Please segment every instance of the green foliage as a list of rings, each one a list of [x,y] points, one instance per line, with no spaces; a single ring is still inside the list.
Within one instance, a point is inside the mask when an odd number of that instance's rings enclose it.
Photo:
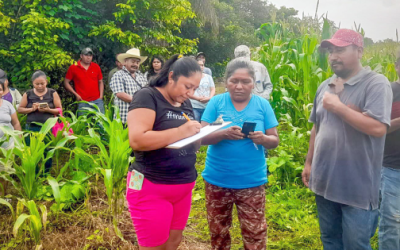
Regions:
[[[308,119],[312,108],[312,104],[319,84],[331,75],[330,69],[326,67],[326,61],[320,63],[320,60],[326,60],[326,57],[320,57],[318,50],[320,39],[316,34],[305,34],[299,38],[295,37],[294,33],[287,28],[285,24],[277,23],[272,24],[268,23],[262,25],[258,31],[258,35],[263,37],[264,43],[260,46],[256,52],[256,58],[267,67],[270,74],[271,80],[274,85],[274,90],[272,94],[272,104],[278,117],[283,116],[282,118],[290,121],[296,126],[304,128],[311,129],[312,124],[308,123]]]
[[[29,230],[34,239],[36,244],[36,248],[34,249],[41,249],[41,245],[40,244],[41,240],[40,235],[42,228],[45,227],[46,229],[47,215],[47,211],[45,206],[43,205],[39,205],[39,207],[42,213],[42,217],[40,214],[38,210],[37,206],[35,202],[31,200],[27,202],[24,200],[19,201],[27,208],[28,208],[29,214],[29,215],[24,213],[20,214],[15,223],[13,229],[13,233],[16,238],[17,236],[20,228],[28,218],[29,222]]]
[[[40,69],[48,73],[50,77],[50,86],[59,92],[64,103],[71,104],[74,100],[67,94],[61,85],[67,69],[78,57],[80,50],[85,47],[92,47],[95,53],[95,61],[99,63],[105,75],[114,64],[115,54],[123,52],[134,46],[140,48],[143,53],[148,55],[161,54],[166,56],[176,53],[190,53],[194,51],[198,40],[194,38],[189,39],[182,36],[180,32],[181,23],[185,20],[195,18],[195,14],[192,12],[190,2],[186,0],[129,0],[125,1],[87,0],[64,0],[54,1],[32,0],[21,1],[4,0],[0,2],[0,55],[2,59],[0,63],[0,68],[5,69],[10,77],[10,81],[19,89],[27,89],[31,84],[29,80],[34,70]]]
[[[114,109],[107,109],[105,114],[93,111],[88,111],[88,115],[93,115],[98,124],[101,128],[100,131],[103,135],[101,136],[95,132],[93,128],[88,129],[89,136],[83,136],[84,143],[94,145],[98,148],[99,152],[98,157],[98,161],[101,168],[100,170],[104,178],[105,187],[106,186],[110,209],[117,216],[120,212],[120,207],[118,206],[118,202],[121,198],[126,185],[124,180],[128,171],[128,167],[131,160],[130,155],[132,152],[128,138],[128,130],[124,128],[119,115],[113,120]],[[115,109],[115,113],[119,114],[118,109]]]

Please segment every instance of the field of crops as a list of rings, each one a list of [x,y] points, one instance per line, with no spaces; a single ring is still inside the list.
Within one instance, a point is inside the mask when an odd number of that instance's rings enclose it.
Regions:
[[[113,119],[114,109],[110,104],[105,115],[92,112],[78,118],[72,112],[65,112],[74,134],[53,136],[49,131],[57,120],[49,119],[40,132],[29,135],[6,130],[5,132],[14,138],[17,147],[8,151],[2,150],[3,156],[0,160],[4,165],[12,160],[13,166],[6,172],[0,173],[1,177],[8,180],[7,196],[0,198],[0,249],[107,249],[138,249],[133,228],[125,203],[125,178],[129,163],[134,160],[131,156],[127,133],[119,119]],[[324,27],[322,34],[316,33],[305,34],[301,37],[296,37],[281,24],[265,24],[258,30],[259,35],[263,37],[263,43],[254,53],[255,58],[267,66],[274,86],[271,103],[280,122],[278,129],[281,139],[280,146],[269,153],[268,164],[270,173],[267,193],[268,249],[322,249],[313,194],[302,185],[300,177],[308,147],[308,132],[312,125],[307,122],[318,85],[332,74],[327,62],[327,57],[317,50],[322,37],[330,36],[329,27]],[[184,234],[185,238],[180,249],[209,249],[209,236],[205,210],[204,187],[200,174],[204,168],[207,147],[202,147],[198,154],[196,167],[199,174],[193,195],[193,205],[187,229]],[[385,75],[393,82],[396,78],[394,67],[395,51],[398,47],[398,43],[378,44],[365,50],[364,64]],[[233,249],[242,249],[239,224],[236,217],[232,229]],[[53,159],[53,167],[50,174],[43,173],[44,163],[49,158]],[[30,135],[30,147],[23,139]],[[376,250],[377,242],[374,237],[373,245]],[[219,85],[218,90],[223,91],[224,87]]]

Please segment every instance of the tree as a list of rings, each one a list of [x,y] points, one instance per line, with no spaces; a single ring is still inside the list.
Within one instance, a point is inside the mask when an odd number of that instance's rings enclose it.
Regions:
[[[190,53],[196,49],[197,39],[188,39],[182,36],[180,28],[183,21],[187,19],[193,19],[196,15],[192,12],[190,2],[186,0],[61,0],[55,1],[33,0],[16,1],[10,0],[0,0],[0,54],[3,58],[0,62],[0,67],[8,71],[11,80],[17,88],[26,89],[31,85],[29,79],[34,70],[41,69],[50,74],[51,86],[57,89],[61,84],[67,68],[78,58],[80,50],[85,47],[91,47],[95,53],[95,61],[100,64],[103,72],[107,72],[109,68],[113,67],[115,54],[123,52],[132,47],[138,47],[146,55],[160,54],[168,56],[174,53]]]

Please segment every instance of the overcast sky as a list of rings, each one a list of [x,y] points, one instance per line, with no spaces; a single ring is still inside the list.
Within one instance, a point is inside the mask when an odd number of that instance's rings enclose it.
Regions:
[[[349,28],[354,29],[354,22],[361,25],[365,32],[365,36],[372,38],[375,42],[379,40],[383,40],[387,38],[396,39],[396,28],[400,31],[400,0],[320,0],[318,15],[320,16],[324,13],[328,13],[328,18],[333,21],[342,28]],[[278,8],[282,6],[292,7],[299,11],[299,15],[301,18],[302,13],[314,16],[316,7],[317,0],[268,0],[268,2],[273,4]]]

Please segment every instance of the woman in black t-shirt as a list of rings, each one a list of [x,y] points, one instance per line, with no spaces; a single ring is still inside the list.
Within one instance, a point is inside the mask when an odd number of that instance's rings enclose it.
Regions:
[[[196,157],[196,152],[200,144],[194,143],[179,149],[164,148],[168,145],[177,141],[194,135],[200,131],[201,125],[194,118],[192,107],[188,98],[193,95],[201,80],[201,70],[196,61],[190,58],[181,58],[177,54],[167,61],[157,77],[151,80],[150,86],[139,91],[134,95],[129,110],[127,122],[128,124],[130,144],[134,151],[136,161],[130,166],[127,181],[127,199],[131,215],[137,235],[140,249],[177,249],[182,237],[183,230],[187,222],[190,210],[192,192],[197,174],[195,167]],[[188,121],[184,116],[183,113],[193,120]]]

